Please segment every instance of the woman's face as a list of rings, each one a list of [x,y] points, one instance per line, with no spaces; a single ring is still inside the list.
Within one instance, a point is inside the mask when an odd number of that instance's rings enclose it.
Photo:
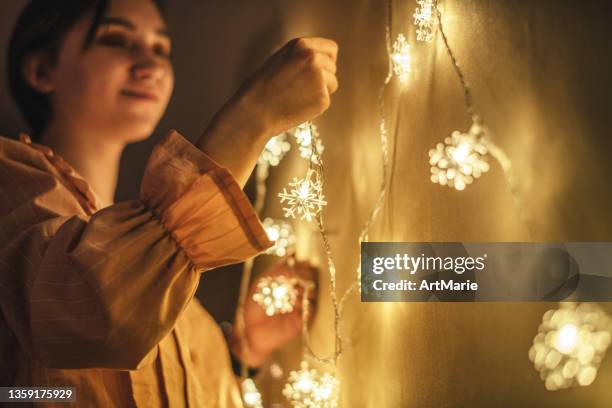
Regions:
[[[79,133],[115,138],[116,142],[131,142],[141,140],[149,136],[165,111],[173,89],[174,79],[173,68],[170,60],[171,42],[166,30],[166,25],[157,8],[151,0],[112,0],[89,48],[83,50],[83,45],[91,23],[92,16],[85,18],[67,33],[52,72],[53,90],[52,94],[53,114],[52,123],[70,126]]]

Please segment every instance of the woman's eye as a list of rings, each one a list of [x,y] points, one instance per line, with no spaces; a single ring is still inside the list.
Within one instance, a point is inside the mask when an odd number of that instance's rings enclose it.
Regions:
[[[171,54],[171,51],[169,47],[161,44],[158,44],[154,46],[153,50],[155,54],[161,57],[166,58],[170,58]]]
[[[118,34],[107,34],[99,38],[98,42],[102,45],[107,46],[127,49],[131,47],[131,42],[126,36]]]

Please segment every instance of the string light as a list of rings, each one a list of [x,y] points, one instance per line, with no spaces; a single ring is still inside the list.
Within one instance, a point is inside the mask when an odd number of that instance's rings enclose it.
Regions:
[[[267,164],[271,166],[277,166],[285,155],[290,149],[291,145],[287,139],[286,133],[282,133],[282,134],[272,137],[266,144],[259,158],[258,164]]]
[[[392,49],[391,57],[394,73],[398,78],[401,84],[406,84],[408,80],[408,76],[411,71],[411,64],[412,62],[410,45],[408,43],[405,36],[400,33],[393,44]]]
[[[300,370],[290,372],[288,381],[283,390],[283,394],[290,402],[293,408],[336,408],[338,405],[338,399],[339,381],[332,375],[328,373],[320,374],[317,369],[309,368],[307,361],[302,361]]]
[[[599,366],[611,342],[612,326],[612,320],[597,304],[589,303],[561,303],[560,309],[548,310],[544,315],[528,354],[535,368],[539,372],[547,390],[551,391],[568,388],[572,386],[588,386],[595,380]]]
[[[327,204],[322,193],[322,183],[315,170],[309,170],[305,178],[301,179],[295,177],[289,184],[289,192],[285,187],[279,195],[281,204],[286,202],[286,207],[283,207],[286,218],[295,218],[299,215],[304,220],[310,221],[321,212],[322,208]]]
[[[431,42],[438,24],[435,15],[435,0],[417,0],[419,7],[416,8],[414,16],[414,22],[417,27],[416,32],[418,41]]]
[[[304,353],[321,363],[332,364],[335,370],[342,351],[342,338],[340,320],[343,303],[359,284],[358,280],[351,285],[338,302],[336,296],[336,272],[326,231],[323,221],[322,208],[326,203],[323,196],[323,168],[321,158],[323,146],[318,137],[318,130],[308,121],[292,131],[300,148],[301,156],[309,159],[309,170],[304,179],[294,178],[290,186],[289,193],[286,188],[279,195],[282,203],[288,203],[283,209],[286,217],[296,218],[298,215],[309,221],[316,218],[324,245],[328,263],[330,291],[334,314],[335,347],[333,355],[325,359],[315,355],[309,345],[308,332],[307,305],[303,307],[302,329]],[[381,127],[380,132],[383,155],[383,179],[378,199],[360,235],[360,242],[367,242],[369,230],[384,200],[388,162],[386,133],[384,115],[384,89],[394,73],[400,82],[405,85],[411,70],[411,60],[410,47],[404,35],[399,34],[391,47],[391,15],[392,5],[388,0],[387,49],[389,60],[389,74],[381,88],[380,102]],[[301,369],[290,374],[290,381],[283,391],[294,407],[336,407],[340,382],[331,374],[319,374],[317,370],[310,369],[304,360]],[[470,91],[451,51],[442,28],[440,11],[436,8],[439,26],[446,47],[464,89],[468,113],[473,119],[475,116],[471,101]],[[459,163],[469,158],[469,149],[462,147],[452,152],[453,158]],[[307,296],[305,291],[303,298],[305,303]],[[485,172],[480,168],[481,173]]]
[[[256,386],[254,382],[251,378],[245,378],[241,383],[241,387],[244,405],[245,407],[250,408],[263,408],[262,397]]]
[[[260,214],[264,206],[267,188],[266,181],[269,175],[269,167],[277,166],[289,150],[291,146],[287,138],[288,134],[284,133],[273,137],[267,143],[259,158],[255,173],[256,191],[254,206],[256,213]],[[255,258],[249,258],[244,263],[236,314],[235,329],[239,336],[244,337],[245,329],[244,308],[247,296]],[[287,251],[294,242],[290,224],[275,222],[269,219],[266,231],[269,235],[275,236],[275,245],[267,252],[281,255],[283,251]],[[242,397],[245,407],[254,408],[263,408],[262,398],[254,383],[248,376],[248,365],[241,361],[240,370]],[[246,352],[246,343],[242,342],[242,354]]]
[[[324,147],[319,137],[318,128],[309,121],[299,125],[293,129],[293,134],[298,144],[301,157],[315,161],[323,154]],[[313,153],[313,142],[314,141],[315,150]]]
[[[293,227],[291,224],[282,220],[278,220],[267,217],[263,222],[263,226],[269,239],[276,243],[264,253],[283,257],[293,250],[296,242],[296,238]]]
[[[391,20],[392,6],[389,0],[386,31],[386,42],[389,59],[389,69],[379,94],[380,134],[383,174],[378,197],[368,219],[363,226],[360,236],[360,242],[368,240],[369,230],[381,208],[384,201],[388,169],[388,155],[384,100],[384,91],[391,79],[394,72],[399,75],[407,69],[406,76],[401,76],[400,80],[406,80],[410,67],[409,47],[405,47],[401,42],[405,37],[399,37],[395,49],[396,53],[391,53]],[[350,294],[354,292],[359,286],[359,267],[357,271],[357,279],[344,293],[338,302],[336,292],[336,271],[326,230],[324,224],[322,212],[316,214],[320,232],[323,242],[328,263],[330,292],[334,314],[334,323],[335,343],[333,355],[329,357],[320,357],[315,354],[310,347],[308,327],[308,315],[309,311],[308,292],[309,288],[305,288],[302,309],[302,342],[304,353],[321,363],[333,365],[334,369],[338,366],[338,359],[342,353],[343,338],[340,323],[343,307]],[[339,393],[340,382],[333,374],[323,374],[317,382],[318,371],[309,369],[307,363],[303,360],[301,370],[290,373],[289,381],[282,393],[290,400],[292,407],[336,407]],[[318,179],[323,185],[323,168],[322,159],[315,160],[311,160],[310,171],[315,171]],[[305,391],[309,390],[319,390],[311,393]],[[318,154],[315,148],[312,154]],[[407,57],[401,55],[402,50]]]
[[[451,136],[446,138],[443,143],[438,143],[435,148],[429,151],[431,170],[431,181],[436,183],[454,188],[457,190],[464,190],[467,185],[472,183],[476,179],[489,170],[489,165],[486,159],[488,151],[484,136],[483,128],[475,122],[467,133],[462,133],[458,131],[453,132]]]
[[[267,316],[289,313],[293,311],[297,295],[297,289],[296,287],[297,279],[281,275],[273,277],[264,277],[259,280],[255,292],[251,298],[264,309]]]

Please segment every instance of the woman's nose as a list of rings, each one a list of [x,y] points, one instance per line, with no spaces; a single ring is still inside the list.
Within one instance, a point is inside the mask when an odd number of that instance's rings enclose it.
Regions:
[[[158,60],[151,52],[141,52],[131,69],[131,72],[133,79],[141,81],[152,82],[156,82],[162,80],[166,74],[166,68],[163,63]]]

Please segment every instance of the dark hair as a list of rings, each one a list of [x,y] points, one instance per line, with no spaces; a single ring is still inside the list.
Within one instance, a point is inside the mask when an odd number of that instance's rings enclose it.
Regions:
[[[25,57],[33,52],[44,52],[54,62],[67,32],[82,18],[87,14],[93,12],[93,20],[83,44],[84,50],[90,46],[103,17],[107,10],[110,0],[30,0],[20,16],[10,39],[8,55],[8,79],[11,92],[20,110],[31,129],[31,135],[34,140],[38,139],[44,131],[52,117],[52,106],[48,96],[32,88],[25,77],[23,71],[23,62]],[[162,13],[164,4],[158,0],[153,0]]]

